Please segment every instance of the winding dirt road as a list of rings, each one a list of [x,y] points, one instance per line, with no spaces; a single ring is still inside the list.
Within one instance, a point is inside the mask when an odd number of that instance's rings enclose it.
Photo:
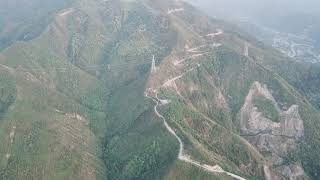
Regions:
[[[170,126],[167,121],[163,115],[159,113],[158,108],[159,106],[169,104],[170,100],[163,99],[159,99],[157,90],[151,89],[147,89],[154,92],[155,93],[155,97],[153,97],[149,96],[148,91],[146,91],[145,96],[155,102],[154,111],[157,116],[162,119],[167,130],[178,140],[179,144],[179,148],[178,159],[187,163],[191,164],[204,170],[212,173],[225,174],[239,180],[245,180],[245,178],[243,178],[235,174],[228,172],[224,170],[218,165],[213,166],[205,164],[202,164],[199,162],[190,158],[189,156],[184,153],[184,145],[182,140],[181,139]],[[192,71],[196,68],[192,68],[187,71],[177,76],[166,81],[161,87],[164,87],[173,82],[181,78],[187,73]],[[200,66],[200,64],[197,65]],[[167,103],[162,103],[165,102]]]

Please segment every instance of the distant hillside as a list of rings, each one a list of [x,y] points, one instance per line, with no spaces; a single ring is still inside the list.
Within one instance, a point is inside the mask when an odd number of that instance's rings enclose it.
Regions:
[[[53,14],[57,11],[61,9],[66,7],[70,2],[70,0],[57,0],[53,1],[45,0],[31,0],[27,1],[23,0],[0,0],[0,50],[10,45],[16,41],[24,41],[32,39],[38,36],[45,29],[52,19]]]

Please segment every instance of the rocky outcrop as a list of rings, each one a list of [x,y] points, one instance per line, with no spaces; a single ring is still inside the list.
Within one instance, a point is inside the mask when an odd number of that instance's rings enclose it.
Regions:
[[[303,122],[300,117],[298,108],[300,108],[296,105],[292,105],[287,111],[283,112],[282,116],[281,127],[281,135],[289,137],[293,137],[297,139],[301,138],[304,134],[304,131]]]
[[[289,152],[293,151],[296,147],[298,141],[304,136],[304,129],[303,122],[299,114],[299,105],[292,105],[287,111],[283,111],[279,108],[277,103],[268,89],[266,85],[262,85],[258,82],[255,82],[252,86],[245,100],[245,102],[239,113],[239,127],[242,135],[261,152],[270,163],[272,167],[278,167],[276,168],[270,168],[266,165],[264,169],[266,179],[284,179],[282,178],[296,179],[304,175],[303,169],[299,165],[293,164],[295,165],[285,165],[285,161],[284,157],[287,157]],[[279,122],[275,122],[264,116],[260,109],[257,108],[253,102],[254,98],[265,99],[272,103],[279,114],[280,120]]]
[[[240,128],[241,132],[245,135],[255,135],[270,131],[271,130],[277,129],[281,128],[279,123],[275,123],[271,120],[263,116],[262,112],[259,112],[257,107],[254,106],[253,99],[256,97],[264,98],[272,101],[274,105],[276,105],[276,101],[274,99],[272,95],[268,90],[266,86],[262,86],[259,82],[255,82],[252,86],[245,100],[245,102],[240,112]],[[280,112],[279,108],[276,106],[277,110]]]

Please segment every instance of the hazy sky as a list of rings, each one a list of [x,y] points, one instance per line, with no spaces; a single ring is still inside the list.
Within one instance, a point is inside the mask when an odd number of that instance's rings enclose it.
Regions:
[[[284,15],[289,13],[298,12],[317,14],[320,14],[320,0],[185,0],[199,6],[203,8],[207,11],[214,15],[221,15],[228,16],[234,18],[241,16],[241,18],[247,17],[251,18],[257,15],[262,16],[269,16]]]

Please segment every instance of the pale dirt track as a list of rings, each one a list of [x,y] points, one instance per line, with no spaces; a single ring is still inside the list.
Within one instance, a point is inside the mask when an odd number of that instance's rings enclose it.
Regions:
[[[157,117],[158,117],[163,120],[166,129],[178,140],[179,144],[179,152],[177,158],[182,161],[191,164],[204,170],[212,173],[221,174],[225,174],[239,180],[245,180],[245,178],[243,178],[235,174],[228,172],[224,170],[218,165],[213,166],[205,164],[203,164],[197,161],[192,159],[187,155],[184,152],[184,145],[182,140],[181,139],[170,126],[164,116],[158,111],[158,107],[161,105],[165,105],[169,103],[161,103],[164,102],[170,102],[170,100],[163,99],[159,99],[157,94],[157,90],[151,89],[148,90],[155,92],[155,97],[150,97],[147,91],[145,94],[145,96],[155,102],[154,111]],[[167,80],[161,87],[164,87],[171,83],[172,83],[181,78],[187,73],[192,71],[196,68],[192,68],[187,71],[183,73],[182,74]],[[197,65],[200,66],[200,64]]]

